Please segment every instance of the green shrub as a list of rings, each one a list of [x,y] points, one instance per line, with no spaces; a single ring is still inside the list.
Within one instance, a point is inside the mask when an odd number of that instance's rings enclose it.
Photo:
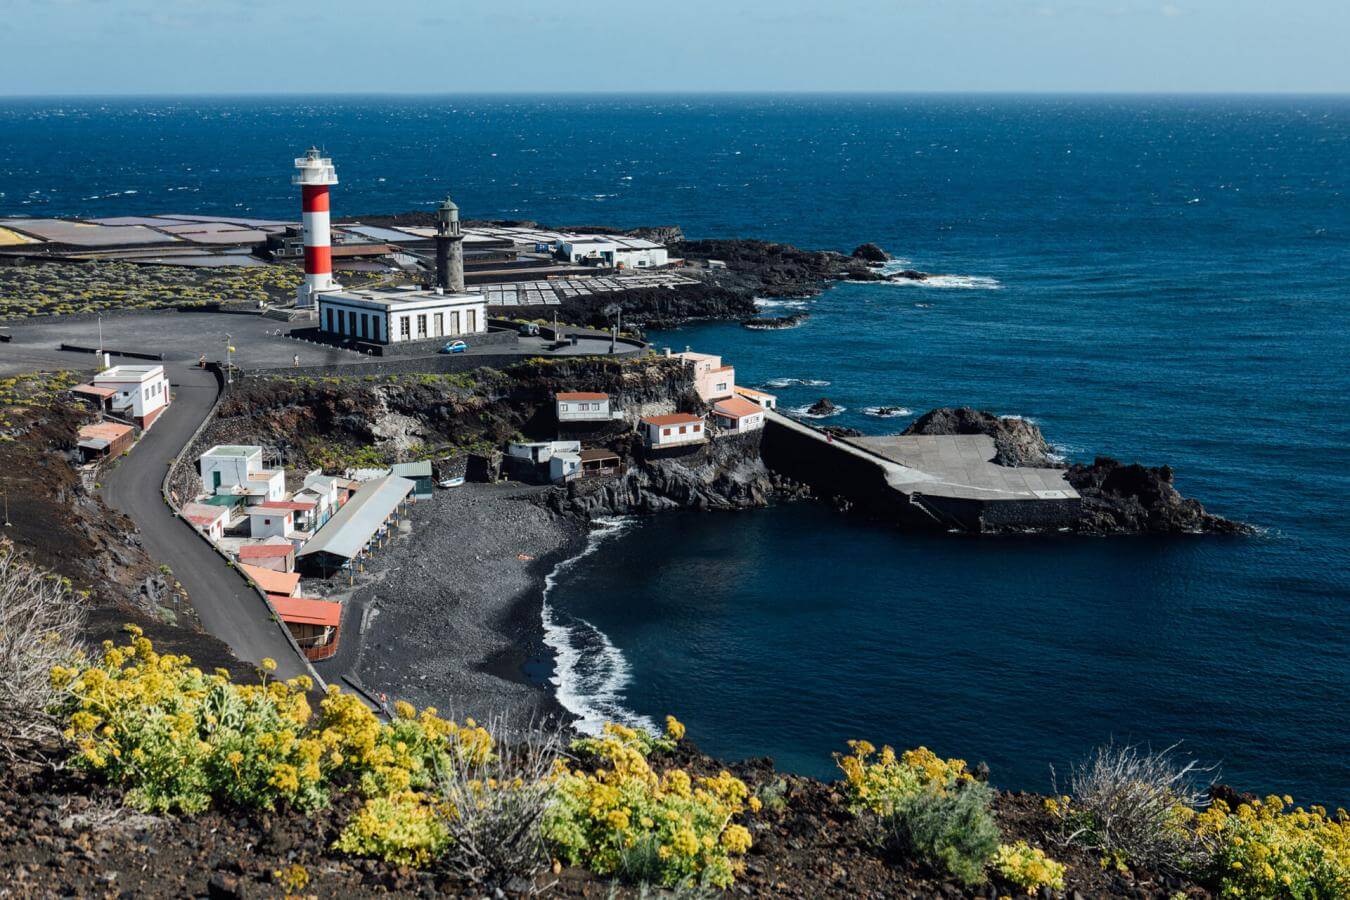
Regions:
[[[999,841],[999,831],[990,810],[993,797],[993,790],[981,782],[967,781],[948,791],[925,790],[902,801],[886,823],[899,847],[938,871],[952,875],[967,885],[981,884],[985,879],[985,869],[995,854]]]

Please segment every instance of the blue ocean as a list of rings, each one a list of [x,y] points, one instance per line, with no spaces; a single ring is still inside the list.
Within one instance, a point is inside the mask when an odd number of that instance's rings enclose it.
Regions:
[[[827,396],[845,410],[829,421],[874,433],[893,432],[930,407],[959,403],[1033,419],[1068,460],[1100,454],[1176,467],[1178,487],[1217,513],[1259,525],[1253,538],[985,538],[895,533],[801,503],[736,514],[677,514],[607,523],[585,555],[556,572],[546,601],[562,699],[585,716],[656,720],[674,712],[704,749],[730,757],[770,755],[791,771],[830,776],[832,752],[854,737],[986,761],[1002,787],[1047,790],[1051,775],[1107,740],[1181,746],[1239,787],[1350,806],[1350,159],[1350,97],[586,97],[36,100],[0,102],[0,215],[90,215],[191,212],[297,216],[290,160],[311,143],[327,149],[339,168],[335,216],[428,207],[450,190],[469,218],[528,218],[551,224],[679,224],[690,237],[753,236],[836,250],[873,240],[918,269],[943,275],[924,285],[840,284],[818,297],[763,308],[810,312],[802,327],[774,333],[709,322],[655,335],[658,344],[723,353],[744,384],[770,386],[790,408]]]

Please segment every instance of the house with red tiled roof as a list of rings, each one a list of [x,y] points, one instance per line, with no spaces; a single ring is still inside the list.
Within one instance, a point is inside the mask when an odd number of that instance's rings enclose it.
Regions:
[[[702,416],[686,413],[674,413],[674,414],[647,416],[640,420],[646,446],[650,449],[659,449],[706,442],[705,420]]]
[[[213,543],[219,541],[223,537],[225,528],[229,520],[229,510],[225,507],[190,502],[183,505],[180,511],[181,515],[198,530],[209,538]]]
[[[765,410],[750,400],[740,396],[736,396],[716,403],[713,408],[713,418],[717,425],[724,430],[734,433],[743,433],[764,428]]]
[[[570,391],[572,392],[558,392],[555,396],[557,421],[561,424],[572,422],[603,422],[622,418],[622,413],[612,408],[611,396],[607,393],[599,392]]]
[[[240,547],[237,553],[239,562],[279,572],[293,572],[295,567],[295,546],[291,541],[278,537],[272,537],[258,543],[246,544]]]

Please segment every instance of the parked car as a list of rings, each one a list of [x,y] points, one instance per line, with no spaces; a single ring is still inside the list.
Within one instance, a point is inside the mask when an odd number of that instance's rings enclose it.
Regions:
[[[441,353],[460,353],[465,352],[468,348],[466,343],[461,340],[456,340],[445,344],[439,351]]]
[[[532,322],[517,323],[517,332],[523,336],[539,336],[539,324]]]

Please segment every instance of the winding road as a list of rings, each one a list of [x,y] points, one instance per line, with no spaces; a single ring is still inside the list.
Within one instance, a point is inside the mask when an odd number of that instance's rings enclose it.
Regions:
[[[127,456],[103,476],[102,496],[109,506],[129,516],[139,528],[144,545],[151,558],[168,565],[186,590],[205,630],[227,643],[239,659],[255,663],[268,656],[277,662],[276,676],[282,678],[315,674],[307,661],[296,652],[281,624],[273,619],[264,599],[217,552],[164,502],[160,489],[170,461],[181,452],[210,411],[217,395],[217,383],[212,373],[194,367],[165,365],[173,388],[173,402]]]

